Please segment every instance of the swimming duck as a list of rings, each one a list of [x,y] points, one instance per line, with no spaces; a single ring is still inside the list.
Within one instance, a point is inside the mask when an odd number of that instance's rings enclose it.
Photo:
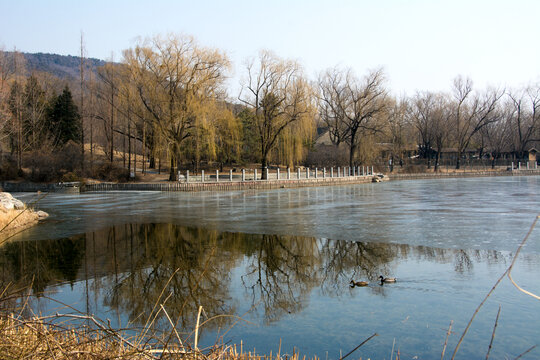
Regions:
[[[392,283],[397,281],[398,280],[394,277],[395,278],[389,278],[391,277],[385,278],[385,277],[381,275],[380,277],[379,275],[379,278],[381,282],[382,283],[386,282],[387,283]]]
[[[365,281],[357,281],[351,280],[350,285],[351,288],[356,286],[360,287],[365,286],[367,286],[369,283]]]

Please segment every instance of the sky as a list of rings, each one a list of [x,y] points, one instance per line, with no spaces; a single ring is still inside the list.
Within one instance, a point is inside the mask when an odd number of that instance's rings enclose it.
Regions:
[[[271,50],[281,57],[300,61],[310,79],[316,79],[319,73],[330,67],[351,68],[360,78],[373,69],[383,68],[387,78],[387,87],[397,96],[412,95],[417,91],[449,91],[454,78],[459,75],[472,78],[475,88],[497,87],[516,88],[540,82],[540,54],[538,17],[540,13],[540,1],[536,0],[355,0],[266,0],[189,0],[152,0],[148,1],[132,0],[0,0],[0,46],[7,50],[79,55],[81,32],[83,36],[86,56],[106,60],[122,61],[122,50],[135,46],[137,39],[170,33],[193,35],[200,45],[222,49],[234,65],[230,75],[230,92],[238,91],[247,58],[255,57],[261,49]]]

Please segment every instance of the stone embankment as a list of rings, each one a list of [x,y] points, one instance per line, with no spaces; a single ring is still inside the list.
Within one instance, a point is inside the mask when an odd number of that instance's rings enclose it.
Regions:
[[[144,183],[102,183],[85,185],[81,187],[81,191],[120,191],[124,190],[137,191],[182,191],[186,192],[209,191],[228,191],[254,189],[264,190],[270,189],[327,186],[366,183],[372,182],[373,175],[368,176],[333,177],[322,177],[305,179],[277,180],[223,181],[204,182]]]
[[[482,177],[511,176],[536,176],[540,175],[540,169],[535,169],[535,170],[493,171],[488,170],[480,171],[461,171],[429,173],[398,174],[400,173],[392,174],[393,173],[388,174],[390,180],[406,180],[429,179],[452,178]]]
[[[48,217],[47,213],[43,211],[35,211],[29,208],[21,201],[13,197],[10,193],[4,192],[0,192],[0,240],[5,239],[33,225],[37,224],[38,221]]]

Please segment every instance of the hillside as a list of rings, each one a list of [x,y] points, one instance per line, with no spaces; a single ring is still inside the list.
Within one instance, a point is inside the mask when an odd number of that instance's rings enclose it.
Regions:
[[[69,81],[78,79],[80,75],[80,57],[68,55],[67,56],[63,55],[40,53],[22,53],[26,62],[26,70],[28,74],[37,71],[50,73],[61,79],[64,79]],[[92,70],[95,72],[98,67],[102,66],[106,63],[105,61],[93,58],[85,58],[85,72],[88,72]]]

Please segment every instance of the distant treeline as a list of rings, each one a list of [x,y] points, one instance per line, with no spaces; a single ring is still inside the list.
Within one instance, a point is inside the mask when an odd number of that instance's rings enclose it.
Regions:
[[[454,161],[456,169],[468,158],[495,160],[504,157],[526,159],[529,149],[540,148],[540,85],[534,84],[518,89],[474,89],[472,79],[457,76],[447,93],[422,92],[399,98],[390,95],[383,69],[375,69],[360,77],[348,68],[336,67],[322,71],[316,79],[309,79],[298,62],[282,58],[267,50],[246,62],[242,76],[244,80],[240,94],[231,94],[225,85],[230,69],[229,59],[221,49],[202,47],[193,37],[172,35],[143,39],[135,46],[124,51],[118,62],[108,62],[84,57],[0,52],[0,119],[2,163],[0,167],[0,177],[6,179],[20,176],[39,181],[88,177],[109,177],[126,181],[132,172],[145,171],[149,168],[167,169],[174,181],[178,167],[195,171],[206,167],[243,166],[257,164],[263,168],[270,166],[321,166],[391,164],[405,166],[410,162],[423,162],[437,170],[441,157]]]

